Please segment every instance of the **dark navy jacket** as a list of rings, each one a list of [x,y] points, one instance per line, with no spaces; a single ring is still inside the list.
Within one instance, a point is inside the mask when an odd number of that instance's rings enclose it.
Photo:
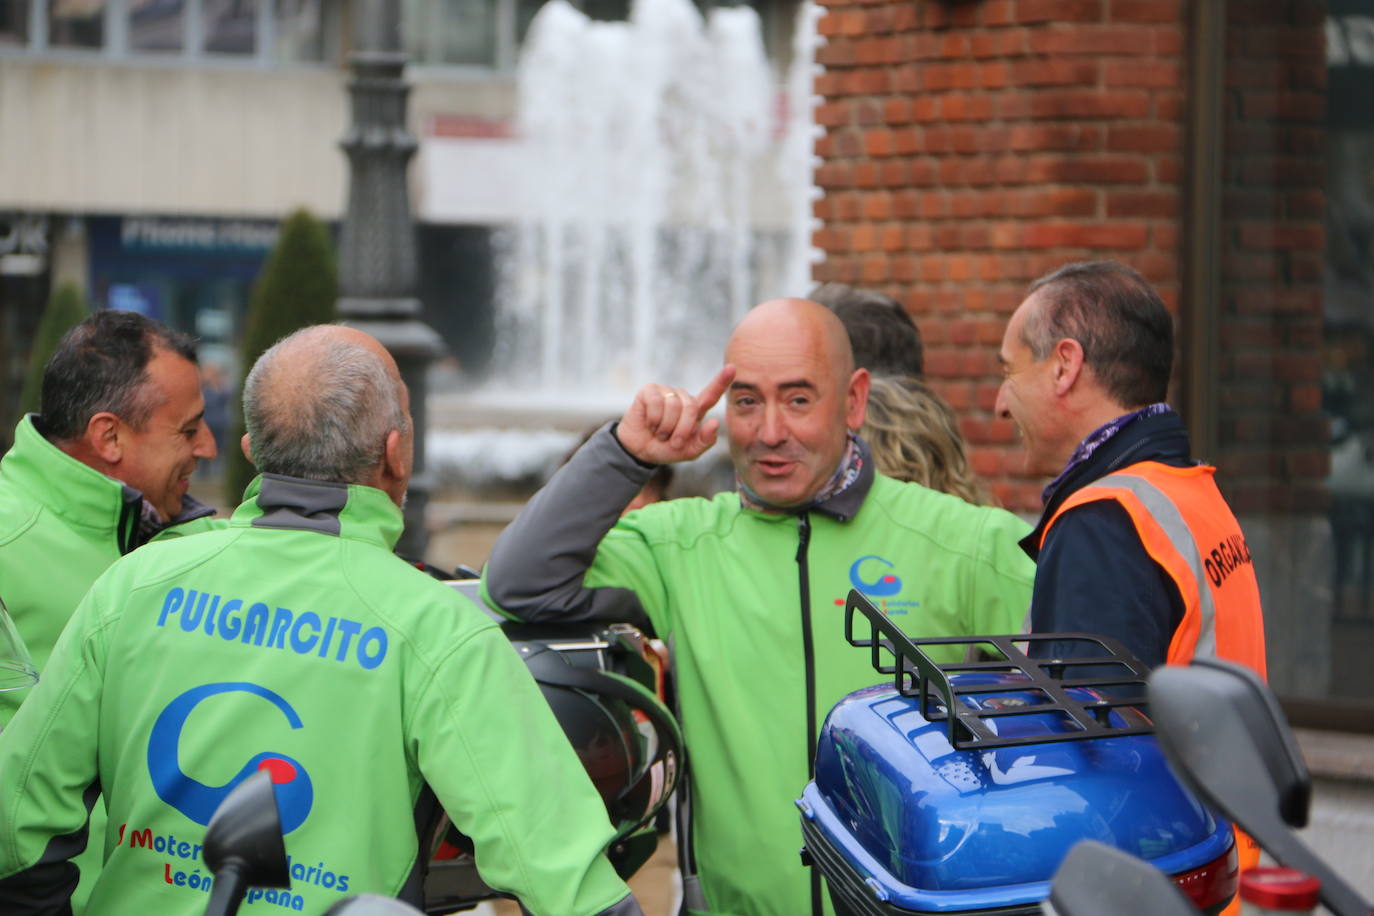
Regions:
[[[1146,459],[1177,467],[1192,466],[1188,436],[1180,417],[1173,412],[1136,420],[1126,426],[1056,485],[1034,530],[1019,544],[1037,565],[1031,608],[1031,632],[1087,632],[1115,637],[1150,668],[1164,663],[1173,634],[1184,615],[1184,604],[1177,587],[1167,573],[1148,555],[1125,508],[1111,499],[1092,502],[1067,511],[1054,524],[1042,548],[1038,546],[1045,526],[1069,495],[1108,474]],[[1037,648],[1036,655],[1082,656],[1087,648],[1079,644],[1051,644]]]

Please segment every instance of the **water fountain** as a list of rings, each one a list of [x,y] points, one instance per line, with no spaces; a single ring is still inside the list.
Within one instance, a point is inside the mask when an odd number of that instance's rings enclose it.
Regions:
[[[489,438],[481,425],[576,428],[622,411],[639,385],[654,380],[694,389],[714,373],[727,331],[751,304],[769,297],[802,294],[809,288],[812,187],[812,87],[816,10],[809,2],[800,6],[787,75],[780,81],[765,55],[758,16],[749,6],[717,7],[704,17],[689,0],[635,0],[628,22],[595,22],[563,0],[550,0],[532,21],[519,64],[517,132],[522,152],[519,222],[501,237],[495,373],[484,389],[432,404],[431,412]],[[537,441],[555,457],[563,452],[542,432]]]

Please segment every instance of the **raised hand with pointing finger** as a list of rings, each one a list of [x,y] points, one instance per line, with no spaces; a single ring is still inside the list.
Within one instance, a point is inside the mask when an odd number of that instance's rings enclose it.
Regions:
[[[683,389],[654,384],[647,385],[640,389],[631,405],[618,424],[615,435],[622,447],[633,457],[644,464],[666,464],[696,459],[715,443],[721,421],[705,417],[725,391],[736,374],[733,365],[725,365],[697,395],[693,396]]]

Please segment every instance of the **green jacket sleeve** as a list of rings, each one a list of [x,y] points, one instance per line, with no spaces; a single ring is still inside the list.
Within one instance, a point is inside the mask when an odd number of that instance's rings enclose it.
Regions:
[[[105,630],[96,593],[84,598],[57,644],[40,681],[0,737],[0,880],[0,912],[11,912],[10,900],[32,899],[33,887],[59,888],[66,883],[62,876],[70,872],[71,886],[64,891],[68,896],[76,883],[75,869],[66,862],[85,846],[88,815],[98,791],[97,735],[105,651]]]
[[[473,840],[478,871],[490,886],[516,895],[535,916],[589,916],[616,908],[630,893],[602,852],[614,834],[603,803],[518,654],[495,626],[481,629],[448,653],[421,694],[407,729],[419,769],[458,829]],[[501,696],[502,704],[472,702],[478,695]]]

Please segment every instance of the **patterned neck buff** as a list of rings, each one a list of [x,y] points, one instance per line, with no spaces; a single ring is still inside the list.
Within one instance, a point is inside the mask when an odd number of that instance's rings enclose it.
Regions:
[[[1052,495],[1062,481],[1076,468],[1088,460],[1098,448],[1109,441],[1127,426],[1139,419],[1161,415],[1173,409],[1167,403],[1159,402],[1118,417],[1095,430],[1079,443],[1064,470],[1042,490],[1042,503],[1048,503]]]
[[[866,463],[866,450],[855,432],[848,431],[845,452],[835,472],[829,480],[808,503],[790,507],[780,507],[769,503],[753,492],[737,474],[736,483],[742,506],[747,509],[778,514],[798,514],[813,508],[835,497],[849,489],[860,477]]]

